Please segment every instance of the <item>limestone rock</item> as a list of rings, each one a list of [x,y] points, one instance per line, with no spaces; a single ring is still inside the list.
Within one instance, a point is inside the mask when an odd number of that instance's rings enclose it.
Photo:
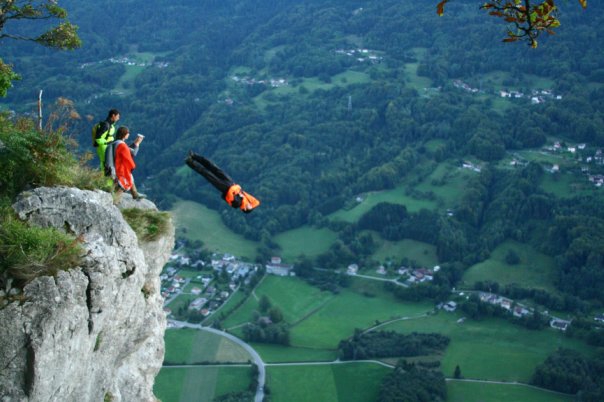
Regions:
[[[23,291],[24,302],[12,302],[0,310],[0,401],[102,401],[107,397],[114,401],[155,401],[152,391],[154,379],[161,367],[164,353],[163,337],[166,324],[160,288],[159,274],[169,255],[174,243],[174,230],[157,241],[139,245],[137,237],[114,205],[110,194],[99,191],[85,191],[73,188],[57,187],[36,189],[22,194],[13,206],[20,218],[42,227],[54,227],[81,237],[86,254],[80,267],[61,272],[55,277],[40,277],[28,284]],[[137,202],[135,206],[156,208],[150,201]]]

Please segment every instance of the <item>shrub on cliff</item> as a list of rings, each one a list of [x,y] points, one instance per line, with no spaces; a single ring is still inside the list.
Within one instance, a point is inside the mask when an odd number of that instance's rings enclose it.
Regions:
[[[65,185],[85,189],[101,188],[108,189],[108,183],[101,173],[86,166],[85,161],[75,157],[74,150],[77,144],[64,135],[62,129],[54,130],[38,130],[31,119],[20,118],[14,121],[9,118],[8,114],[0,114],[0,184],[0,289],[7,289],[10,281],[13,286],[21,287],[34,278],[43,275],[55,275],[59,269],[68,269],[77,265],[82,252],[77,239],[54,229],[31,227],[26,223],[19,220],[10,206],[18,194],[26,189],[41,186]]]

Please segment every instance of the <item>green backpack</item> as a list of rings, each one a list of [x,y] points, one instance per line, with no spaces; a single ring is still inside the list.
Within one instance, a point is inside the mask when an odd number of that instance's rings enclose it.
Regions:
[[[92,143],[93,147],[98,147],[98,144],[96,143],[96,139],[100,137],[97,136],[103,133],[103,131],[99,132],[99,128],[100,129],[105,126],[105,121],[100,121],[92,127]]]

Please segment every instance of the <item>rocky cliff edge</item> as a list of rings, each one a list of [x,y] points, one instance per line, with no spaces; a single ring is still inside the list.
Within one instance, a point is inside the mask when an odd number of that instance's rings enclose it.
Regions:
[[[86,254],[80,267],[61,272],[55,277],[40,277],[29,283],[23,290],[24,301],[11,303],[0,310],[0,397],[2,401],[155,401],[152,390],[154,379],[161,367],[164,354],[163,338],[166,322],[162,307],[159,274],[168,259],[174,243],[174,229],[156,241],[141,244],[108,193],[58,187],[36,189],[22,194],[13,206],[20,218],[39,226],[56,228],[81,237]],[[156,209],[154,204],[146,200],[133,202],[125,197],[120,206]]]

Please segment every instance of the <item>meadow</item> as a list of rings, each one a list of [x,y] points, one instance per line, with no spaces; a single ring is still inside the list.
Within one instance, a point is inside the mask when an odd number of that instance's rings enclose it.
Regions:
[[[524,385],[484,383],[478,383],[452,380],[447,382],[447,402],[500,402],[519,401],[542,402],[570,402],[575,400],[574,396],[560,394],[553,392]]]
[[[515,283],[527,288],[535,288],[542,289],[554,294],[558,292],[555,287],[556,271],[556,266],[553,258],[538,252],[529,245],[511,241],[506,241],[497,247],[491,254],[490,258],[472,266],[465,272],[460,287],[472,287],[476,281],[490,281],[497,282],[501,285],[505,285]],[[520,259],[519,264],[511,265],[505,262],[505,258],[508,251],[513,251]]]
[[[251,375],[251,367],[210,367],[198,366],[185,368],[169,367],[162,368],[155,380],[154,391],[155,395],[162,401],[167,402],[210,402],[216,397],[230,393],[246,390],[249,387]]]
[[[451,340],[442,359],[442,370],[445,376],[452,377],[456,366],[459,365],[463,377],[484,380],[529,382],[536,366],[544,361],[548,355],[560,347],[575,349],[586,354],[591,350],[584,343],[564,336],[562,332],[551,329],[532,331],[501,319],[486,319],[481,321],[465,320],[459,323],[462,313],[447,313],[442,310],[439,314],[413,320],[399,321],[383,327],[384,330],[393,330],[403,333],[421,332],[426,333],[434,332],[448,336]]]
[[[442,202],[445,207],[450,208],[457,206],[463,193],[463,190],[469,179],[476,176],[476,172],[471,171],[467,169],[463,169],[460,165],[452,161],[439,163],[426,178],[414,188],[423,192],[430,192],[434,194],[436,198]]]
[[[314,258],[330,249],[328,248],[337,240],[337,233],[326,228],[318,229],[307,226],[302,227],[277,234],[273,239],[280,247],[283,251],[281,255],[282,259],[287,262],[294,262],[300,255],[304,255],[310,258]]]
[[[378,245],[377,249],[370,258],[373,260],[381,263],[390,262],[397,263],[405,258],[418,264],[425,267],[432,267],[438,264],[438,258],[436,254],[436,247],[430,244],[410,239],[404,239],[400,241],[394,241],[384,240],[379,234],[372,232],[374,239]]]
[[[212,252],[230,253],[239,257],[254,260],[256,256],[257,243],[246,239],[242,236],[233,232],[227,227],[223,223],[218,212],[210,209],[198,203],[190,201],[179,201],[175,203],[171,212],[174,218],[175,225],[186,238],[193,240],[200,240],[204,243],[204,247]]]
[[[216,334],[192,329],[168,329],[165,334],[164,340],[166,345],[165,362],[169,362],[175,364],[194,364],[204,362],[227,363],[244,363],[248,361],[250,357],[248,353],[240,346],[234,343],[226,338]]]
[[[204,366],[178,367],[164,366],[155,380],[154,392],[162,401],[203,402],[212,401],[214,397],[246,389],[249,385],[251,372],[251,367],[214,367]],[[216,334],[192,329],[168,329],[165,334],[165,340],[166,350],[164,363],[178,364],[221,363],[247,363],[250,357],[248,353],[240,346],[229,340]]]
[[[258,287],[254,290],[255,297],[249,297],[247,301],[223,322],[223,327],[228,328],[246,323],[251,319],[253,311],[258,309],[258,300],[262,295],[266,295],[274,306],[278,307],[283,313],[285,321],[289,323],[295,323],[322,305],[328,300],[334,297],[330,292],[321,291],[317,288],[309,285],[305,282],[298,278],[284,278],[276,276],[268,275],[262,281]]]
[[[358,222],[359,218],[379,203],[384,202],[395,204],[405,205],[409,212],[416,212],[422,209],[435,209],[437,205],[436,201],[419,199],[410,196],[406,194],[407,185],[401,185],[393,189],[376,192],[367,193],[362,195],[363,201],[359,203],[350,209],[341,209],[327,216],[331,220],[353,223]]]
[[[397,300],[388,292],[384,291],[382,282],[352,278],[351,287],[343,289],[338,295],[328,292],[323,292],[296,278],[285,278],[273,276],[267,276],[255,291],[257,296],[267,295],[273,304],[281,309],[287,322],[291,324],[291,345],[300,349],[318,350],[320,355],[326,355],[324,351],[335,350],[339,341],[352,335],[355,328],[368,328],[380,322],[407,316],[419,316],[434,308],[430,303],[403,303]],[[251,296],[243,305],[223,322],[223,326],[230,329],[237,335],[241,335],[237,328],[251,319],[254,310],[258,309],[258,301]]]
[[[390,369],[376,364],[364,363],[351,363],[345,364],[308,365],[300,366],[268,366],[267,375],[268,385],[271,391],[271,400],[275,402],[315,402],[319,401],[326,402],[364,402],[377,400],[379,386],[384,376],[389,373]]]

